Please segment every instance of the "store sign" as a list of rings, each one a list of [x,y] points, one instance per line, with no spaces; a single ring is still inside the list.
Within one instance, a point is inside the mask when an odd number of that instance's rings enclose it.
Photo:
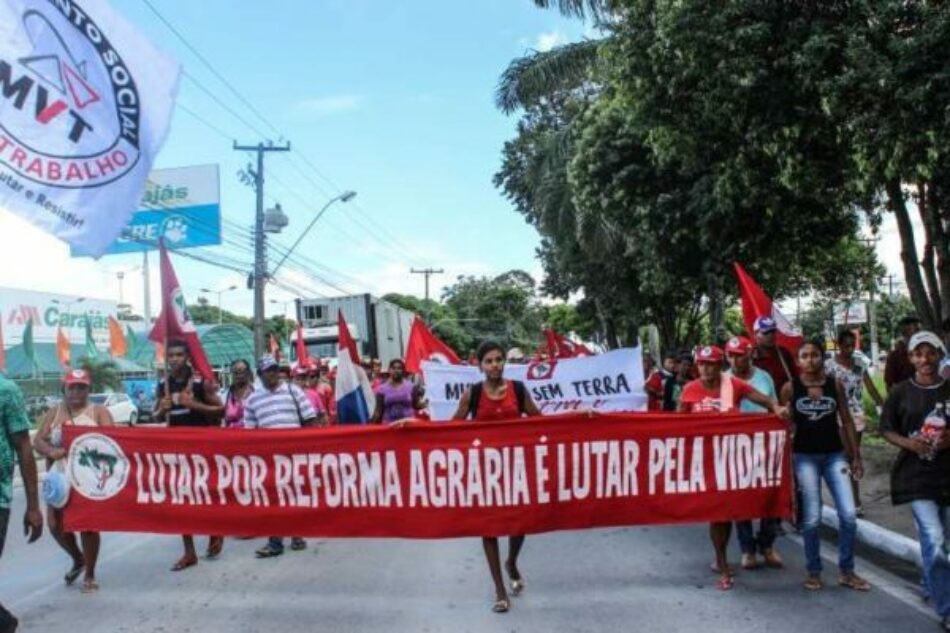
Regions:
[[[35,342],[56,342],[57,327],[62,327],[73,344],[85,341],[85,328],[88,320],[98,346],[109,346],[108,319],[117,315],[117,303],[109,300],[82,298],[75,296],[55,294],[8,288],[0,288],[0,315],[5,346],[12,346],[21,343],[24,329],[29,321],[33,321]]]

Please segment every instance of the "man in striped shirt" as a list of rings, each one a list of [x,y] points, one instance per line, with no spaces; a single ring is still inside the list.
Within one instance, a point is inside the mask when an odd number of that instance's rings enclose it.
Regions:
[[[279,364],[271,355],[264,355],[258,363],[258,375],[262,386],[251,394],[245,404],[244,419],[245,428],[272,429],[287,429],[314,426],[317,421],[317,414],[304,392],[298,387],[281,379]],[[267,544],[255,553],[260,558],[279,556],[284,552],[283,537],[270,537]],[[301,550],[306,548],[306,543],[301,537],[292,537],[291,542],[291,550]]]

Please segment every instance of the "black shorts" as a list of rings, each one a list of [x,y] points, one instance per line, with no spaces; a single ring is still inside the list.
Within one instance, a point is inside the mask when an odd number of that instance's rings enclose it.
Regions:
[[[10,514],[10,508],[0,508],[0,556],[2,556],[7,532]]]

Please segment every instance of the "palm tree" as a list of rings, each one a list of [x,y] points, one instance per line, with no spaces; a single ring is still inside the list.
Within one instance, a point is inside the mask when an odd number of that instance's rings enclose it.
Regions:
[[[117,364],[113,360],[84,358],[80,363],[80,367],[89,373],[91,378],[91,384],[90,389],[91,393],[99,393],[105,391],[121,391],[122,385]]]

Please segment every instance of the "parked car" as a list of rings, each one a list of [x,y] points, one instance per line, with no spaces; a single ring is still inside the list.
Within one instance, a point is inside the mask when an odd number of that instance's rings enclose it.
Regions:
[[[117,425],[126,425],[133,426],[139,421],[139,410],[127,394],[121,393],[112,393],[106,394],[90,394],[90,402],[104,406],[108,409]]]

